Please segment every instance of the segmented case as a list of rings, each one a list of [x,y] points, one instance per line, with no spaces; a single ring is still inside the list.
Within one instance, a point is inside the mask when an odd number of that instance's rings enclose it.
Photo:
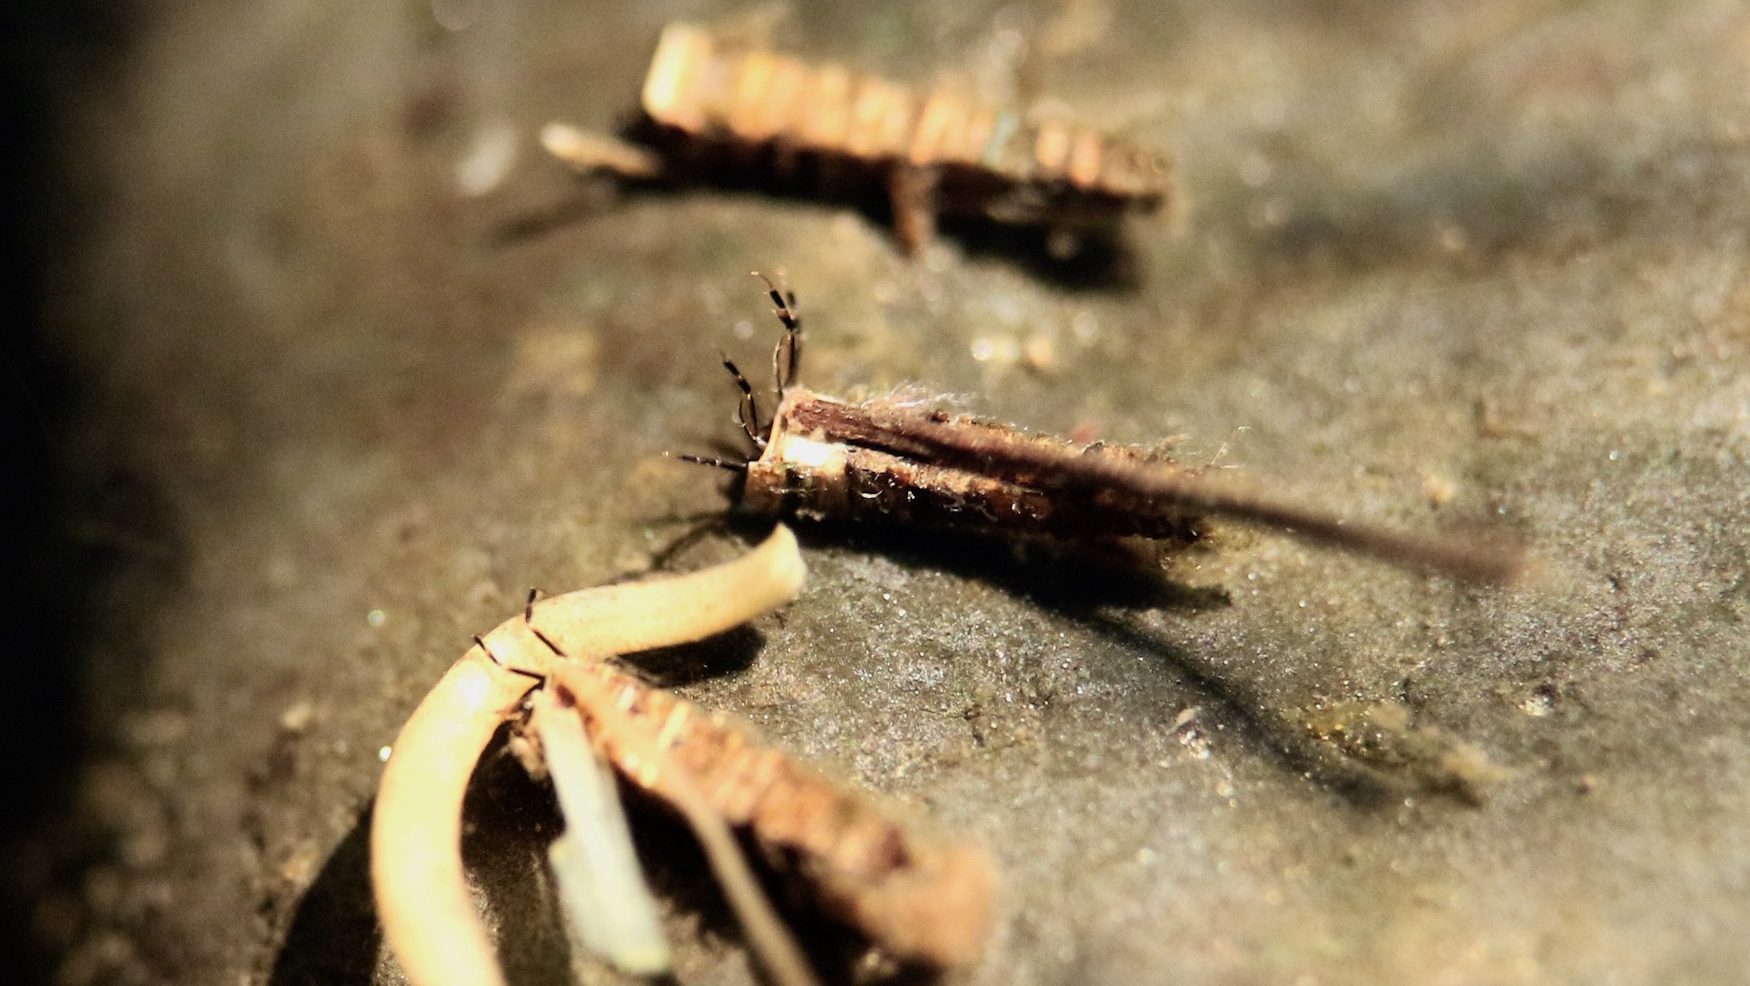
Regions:
[[[578,708],[603,752],[631,782],[669,801],[674,768],[682,769],[707,801],[730,824],[747,829],[762,850],[809,880],[827,912],[855,927],[896,958],[945,965],[966,964],[983,948],[994,877],[988,857],[972,845],[932,840],[892,818],[875,805],[773,747],[762,744],[742,726],[702,710],[670,692],[654,688],[605,662],[568,662],[555,674],[561,686],[607,699],[656,738],[659,762],[646,762],[619,741],[614,730],[594,721],[588,696],[579,694]]]
[[[975,468],[909,444],[901,426],[913,418],[940,420],[992,446],[1040,450],[1049,455],[1100,458],[1170,470],[1171,462],[1144,449],[1118,445],[1080,445],[1052,436],[1026,433],[999,423],[971,417],[942,415],[889,398],[850,403],[795,387],[788,392],[774,417],[762,455],[746,464],[743,503],[755,512],[820,519],[867,519],[935,527],[964,527],[1072,539],[1139,537],[1188,543],[1198,539],[1201,525],[1194,513],[1114,489],[1071,491],[1052,488],[1049,476],[1023,469]]]
[[[779,172],[792,172],[809,156],[826,172],[867,172],[887,184],[902,231],[912,211],[926,236],[932,215],[976,215],[1002,221],[1082,228],[1113,222],[1126,212],[1154,212],[1166,202],[1170,167],[1165,155],[1128,145],[1090,128],[1030,119],[1021,110],[984,107],[947,92],[923,93],[834,64],[812,65],[775,53],[722,44],[700,26],[676,22],[665,27],[642,90],[642,109],[671,159],[729,156],[741,159],[768,149]]]

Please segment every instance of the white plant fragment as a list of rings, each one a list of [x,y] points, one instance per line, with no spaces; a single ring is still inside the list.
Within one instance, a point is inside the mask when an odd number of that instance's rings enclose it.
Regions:
[[[640,869],[612,770],[591,746],[582,721],[573,708],[562,706],[548,689],[540,689],[532,695],[531,727],[539,738],[548,774],[552,781],[567,830],[548,850],[570,932],[579,946],[629,973],[648,976],[668,972],[672,956],[659,924],[656,902]]]

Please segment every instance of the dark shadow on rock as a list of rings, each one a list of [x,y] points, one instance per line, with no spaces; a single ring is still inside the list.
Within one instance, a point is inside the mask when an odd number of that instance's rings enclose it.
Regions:
[[[683,912],[697,917],[701,933],[709,940],[734,943],[736,948],[746,948],[733,912],[713,876],[704,853],[683,820],[656,799],[640,791],[628,789],[624,792],[638,853],[654,893]],[[870,946],[867,941],[854,931],[823,913],[806,886],[781,860],[774,865],[744,833],[740,842],[766,893],[803,950],[824,986],[925,986],[941,978],[932,968],[896,964],[870,973],[862,961]],[[762,981],[766,981],[756,959],[748,958]]]
[[[382,937],[370,886],[369,861],[371,810],[368,806],[331,854],[299,902],[269,978],[270,986],[344,986],[371,983]]]
[[[1012,225],[964,217],[950,217],[942,219],[939,234],[958,243],[970,258],[989,258],[1007,262],[1025,270],[1029,275],[1070,291],[1129,293],[1142,288],[1145,272],[1131,238],[1126,235],[1127,222],[1070,232],[1029,225]],[[884,214],[875,214],[873,220],[885,220]]]
[[[1091,629],[1131,650],[1150,654],[1212,700],[1249,747],[1280,763],[1285,770],[1311,778],[1359,808],[1378,808],[1396,799],[1404,792],[1405,784],[1349,757],[1330,744],[1317,740],[1293,715],[1275,708],[1251,682],[1222,673],[1206,660],[1128,620],[1108,614],[1084,614],[1084,621]]]
[[[534,783],[504,745],[503,730],[486,751],[470,782],[464,805],[463,860],[469,874],[486,893],[489,912],[498,917],[498,951],[510,981],[569,982],[568,948],[556,898],[546,877],[545,848],[562,830],[549,790]],[[381,942],[381,925],[375,907],[370,874],[370,835],[372,811],[367,808],[336,847],[299,903],[269,979],[271,986],[321,986],[371,983]]]
[[[1406,785],[1318,740],[1292,715],[1274,710],[1259,690],[1114,611],[1169,610],[1187,616],[1232,605],[1224,587],[1179,584],[1124,545],[1089,545],[1048,541],[1017,542],[1010,538],[962,532],[932,532],[842,524],[812,523],[797,525],[799,535],[808,547],[838,546],[878,552],[909,566],[932,568],[982,582],[1041,607],[1064,614],[1131,650],[1147,653],[1208,697],[1251,746],[1282,763],[1286,770],[1311,777],[1358,806],[1378,806],[1402,793]],[[753,524],[756,519],[744,517],[738,523]]]
[[[76,795],[85,762],[115,728],[122,708],[131,708],[154,653],[151,628],[166,599],[185,588],[186,559],[181,518],[156,481],[151,464],[135,465],[138,419],[108,392],[88,333],[70,331],[67,299],[87,297],[92,287],[71,272],[91,273],[76,262],[103,198],[79,179],[89,148],[74,138],[85,94],[101,91],[127,66],[145,14],[139,3],[28,1],[8,6],[0,72],[8,97],[0,114],[13,147],[0,166],[0,240],[9,259],[0,278],[7,301],[8,326],[0,335],[0,458],[8,475],[0,487],[0,507],[10,519],[0,529],[0,553],[14,573],[0,597],[0,613],[13,655],[12,678],[0,699],[0,742],[13,754],[0,763],[0,859],[9,876],[0,893],[0,965],[12,982],[50,981],[68,943],[42,926],[43,903],[62,900],[84,910],[86,866],[113,857],[112,833]],[[120,530],[115,544],[104,539],[106,484],[126,483],[115,521],[147,526]],[[158,550],[143,554],[133,548],[149,542]],[[94,927],[82,914],[77,927]]]
[[[493,246],[512,246],[528,241],[542,238],[586,221],[603,210],[603,205],[596,196],[584,193],[573,193],[548,201],[519,207],[491,223],[488,239]]]
[[[1031,603],[1075,619],[1127,648],[1150,654],[1212,700],[1252,747],[1281,762],[1285,769],[1311,777],[1357,806],[1374,807],[1401,795],[1406,785],[1318,740],[1292,715],[1274,710],[1258,689],[1113,612],[1120,610],[1171,610],[1187,616],[1232,605],[1228,592],[1220,586],[1193,586],[1176,582],[1128,544],[1084,544],[1044,540],[1017,541],[1011,537],[959,531],[936,531],[824,522],[797,523],[798,537],[810,548],[843,547],[880,553],[909,566],[932,568],[985,583]],[[732,529],[769,529],[770,520],[734,513],[728,522]]]
[[[470,783],[464,805],[463,861],[468,872],[483,892],[497,931],[499,957],[509,982],[569,982],[571,978],[569,941],[555,887],[550,878],[546,855],[548,847],[564,830],[550,787],[534,782],[504,743],[505,728],[487,748]]]
[[[1108,607],[1124,609],[1168,609],[1192,613],[1226,607],[1231,600],[1222,588],[1194,586],[1175,581],[1161,569],[1153,552],[1174,550],[1174,546],[1117,542],[1085,543],[1042,538],[1016,538],[1010,534],[955,530],[922,530],[898,526],[822,522],[796,522],[797,535],[807,547],[837,546],[881,554],[912,567],[931,568],[980,581],[1045,607],[1069,613],[1084,613]],[[751,526],[763,521],[739,514],[732,523]]]
[[[749,668],[765,645],[765,636],[751,626],[743,625],[699,642],[644,651],[624,656],[624,661],[638,672],[639,676],[660,687],[668,688],[681,686],[713,678],[737,674]]]
[[[690,194],[708,194],[809,205],[825,210],[852,210],[883,231],[897,251],[902,248],[892,232],[895,221],[886,195],[868,191],[881,185],[864,180],[853,181],[845,192],[818,191],[818,183],[804,174],[788,181],[775,180],[760,168],[737,164],[703,174],[692,170],[670,182],[589,178],[584,188],[539,202],[513,207],[489,226],[488,242],[499,247],[513,246],[553,234],[615,208],[615,202],[647,197],[674,198]],[[1122,223],[1061,233],[1043,225],[1006,223],[974,216],[941,217],[936,235],[957,242],[968,255],[1007,262],[1067,290],[1132,291],[1142,286],[1143,271]],[[613,187],[604,194],[604,183]]]

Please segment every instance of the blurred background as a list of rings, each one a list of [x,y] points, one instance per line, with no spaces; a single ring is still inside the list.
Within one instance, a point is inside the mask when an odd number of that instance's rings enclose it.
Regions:
[[[13,683],[3,691],[5,968],[52,983],[398,982],[375,931],[362,837],[385,743],[468,639],[514,612],[529,585],[557,591],[727,558],[756,526],[712,525],[727,505],[717,476],[663,458],[733,440],[733,400],[715,349],[762,367],[776,329],[750,269],[779,273],[798,294],[810,330],[805,380],[830,393],[876,393],[910,383],[1032,429],[1172,447],[1187,461],[1243,471],[1283,497],[1410,529],[1517,537],[1544,563],[1539,580],[1513,592],[1453,586],[1232,528],[1144,573],[984,539],[817,527],[805,531],[812,586],[785,614],[715,644],[657,656],[651,674],[939,825],[989,846],[1005,875],[988,956],[950,983],[1736,983],[1750,967],[1750,677],[1745,650],[1750,315],[1750,9],[1738,0],[1129,2],[711,4],[445,0],[377,4],[14,4],[3,53],[15,147],[6,181],[15,326],[3,345]],[[1066,257],[1013,230],[957,229],[908,259],[876,211],[783,188],[627,189],[565,173],[533,139],[550,119],[610,130],[629,115],[659,30],[692,19],[805,57],[1098,125],[1175,156],[1177,188],[1167,217],[1132,223],[1114,243]],[[493,757],[471,797],[468,855],[516,982],[616,981],[568,950],[542,873],[555,823],[546,791]],[[644,805],[635,811],[687,984],[755,982],[751,962],[672,822]],[[834,930],[803,920],[822,968],[835,982],[894,979]]]

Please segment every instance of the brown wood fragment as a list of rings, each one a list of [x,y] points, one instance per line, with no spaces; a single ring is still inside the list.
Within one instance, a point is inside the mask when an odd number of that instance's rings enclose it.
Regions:
[[[578,696],[604,696],[629,725],[616,729],[601,721],[601,702],[578,701],[578,708],[600,748],[633,783],[676,805],[690,786],[729,824],[746,829],[771,862],[800,876],[826,912],[864,933],[871,942],[895,958],[944,966],[962,965],[979,956],[986,935],[994,876],[988,857],[974,845],[938,839],[884,811],[874,802],[754,738],[748,726],[702,710],[671,693],[651,687],[606,662],[565,663],[554,670],[559,682]],[[625,740],[628,734],[659,737],[654,752]]]

